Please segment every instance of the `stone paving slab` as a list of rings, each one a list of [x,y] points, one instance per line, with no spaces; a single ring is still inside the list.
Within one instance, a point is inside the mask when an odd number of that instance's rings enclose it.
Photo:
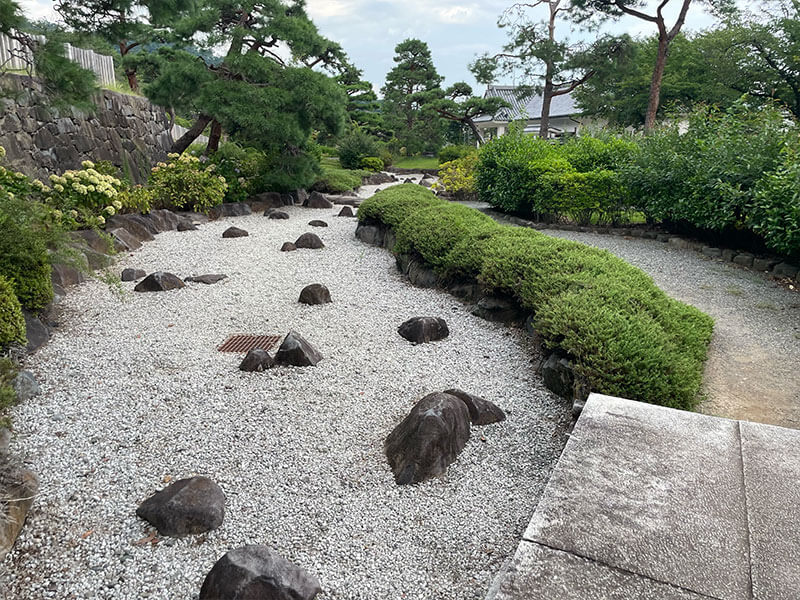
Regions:
[[[740,422],[751,550],[753,597],[757,600],[797,600],[800,596],[800,451],[800,431],[772,426]]]
[[[748,537],[738,422],[592,394],[575,428],[523,539],[570,553],[619,569],[720,600],[748,600],[751,596]]]
[[[539,600],[697,600],[704,600],[708,597],[636,575],[571,554],[523,540],[516,552],[512,564],[492,600]]]

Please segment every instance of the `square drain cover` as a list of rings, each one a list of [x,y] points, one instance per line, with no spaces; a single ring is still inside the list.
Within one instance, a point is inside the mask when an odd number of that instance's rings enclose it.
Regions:
[[[260,335],[239,334],[232,335],[227,339],[218,347],[218,351],[223,352],[229,352],[244,353],[256,348],[268,351],[272,349],[280,341],[282,336],[274,335]]]

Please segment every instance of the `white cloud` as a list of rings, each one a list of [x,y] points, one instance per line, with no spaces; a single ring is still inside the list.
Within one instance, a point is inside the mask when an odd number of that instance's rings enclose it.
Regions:
[[[356,13],[360,3],[356,0],[309,0],[307,4],[307,10],[312,19],[328,19],[350,17]]]
[[[59,17],[54,8],[54,3],[49,0],[17,0],[23,10],[25,16],[32,20],[46,19],[52,21],[57,20]]]
[[[458,5],[439,9],[438,14],[439,19],[444,23],[461,24],[469,22],[472,18],[475,12],[472,7]]]

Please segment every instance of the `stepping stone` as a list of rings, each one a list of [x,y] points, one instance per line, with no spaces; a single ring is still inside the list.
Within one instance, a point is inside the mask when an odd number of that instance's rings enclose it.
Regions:
[[[322,240],[315,234],[307,232],[303,234],[294,242],[296,248],[320,249],[324,247]]]
[[[272,367],[276,364],[274,359],[267,352],[262,349],[252,349],[246,355],[239,367],[240,370],[248,372],[261,372]]]
[[[135,281],[143,278],[147,275],[144,270],[131,268],[127,268],[122,270],[121,277],[121,281]]]
[[[250,236],[248,232],[242,229],[235,227],[231,227],[223,232],[222,237],[225,238],[234,238]]]
[[[321,220],[313,220],[308,223],[309,226],[318,227],[328,227],[327,223]]]
[[[316,366],[323,356],[301,336],[297,332],[291,331],[287,335],[280,347],[275,356],[275,362],[282,365],[301,366]]]
[[[344,206],[338,214],[337,216],[340,217],[351,217],[355,216],[351,207],[349,206]]]
[[[273,209],[265,212],[265,216],[271,219],[285,220],[290,218],[290,216],[287,212]]]
[[[414,317],[401,324],[398,329],[398,333],[406,339],[414,343],[423,343],[431,341],[435,341],[446,338],[449,334],[449,330],[446,323],[443,319],[434,317]]]
[[[247,545],[228,552],[216,562],[202,584],[199,596],[199,600],[245,600],[252,599],[275,600],[312,600],[322,591],[318,579],[304,569],[288,561],[267,547],[260,545]]]
[[[172,273],[159,271],[149,275],[134,287],[134,291],[139,292],[151,292],[166,291],[174,289],[179,289],[185,287],[185,283]]]
[[[203,274],[203,275],[187,277],[183,281],[190,282],[202,283],[208,285],[216,283],[228,277],[224,274]]]
[[[317,305],[331,302],[331,298],[330,293],[327,287],[321,284],[311,284],[302,289],[300,295],[299,302],[310,305]]]
[[[175,536],[203,533],[217,528],[223,523],[224,515],[225,495],[217,484],[207,477],[198,476],[179,480],[145,500],[136,511],[136,515],[154,525],[162,535]]]
[[[464,402],[467,407],[472,425],[486,425],[502,421],[506,419],[505,412],[493,403],[483,398],[463,391],[459,389],[454,388],[445,390],[444,394],[449,394],[458,398]]]
[[[450,394],[436,392],[423,397],[412,409],[408,416],[390,433],[385,442],[385,453],[398,485],[406,485],[416,483],[444,474],[449,466],[464,447],[470,436],[470,416],[466,404],[460,399]]]
[[[294,243],[290,242],[284,242],[280,250],[283,252],[295,251],[297,248]]]

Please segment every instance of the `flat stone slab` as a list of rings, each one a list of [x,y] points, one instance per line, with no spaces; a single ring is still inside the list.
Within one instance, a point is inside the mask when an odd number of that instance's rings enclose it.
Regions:
[[[794,600],[800,597],[800,504],[800,431],[778,427],[741,421],[742,450],[751,548],[751,567],[753,583],[753,597],[758,600]]]
[[[527,541],[523,541],[518,548],[512,562],[499,587],[490,597],[495,600],[543,599],[564,600],[702,600],[708,597],[626,572],[591,560]]]
[[[699,594],[726,600],[751,599],[748,533],[738,422],[594,394],[591,395],[528,527],[523,539]]]

